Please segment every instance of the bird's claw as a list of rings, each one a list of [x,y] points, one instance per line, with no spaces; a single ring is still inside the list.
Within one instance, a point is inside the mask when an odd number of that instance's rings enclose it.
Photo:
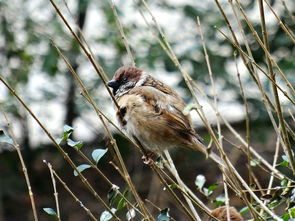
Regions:
[[[153,163],[153,159],[152,158],[154,155],[154,153],[150,152],[148,153],[144,156],[142,156],[143,163],[147,165],[151,165]]]

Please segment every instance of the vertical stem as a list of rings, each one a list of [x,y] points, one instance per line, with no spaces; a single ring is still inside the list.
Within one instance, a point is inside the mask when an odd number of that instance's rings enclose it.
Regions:
[[[53,184],[54,196],[56,205],[57,215],[57,220],[61,221],[59,220],[61,220],[60,215],[59,202],[58,197],[58,193],[56,188],[56,184],[55,177],[54,178],[53,172],[52,165],[44,160],[42,161],[47,165],[50,172],[52,183]]]
[[[29,195],[32,208],[33,216],[35,221],[38,221],[38,217],[36,208],[34,196],[31,185],[29,177],[27,168],[22,155],[19,145],[16,140],[16,138],[11,127],[11,125],[5,113],[1,110],[3,113],[3,114],[8,126],[9,133],[13,141],[13,146],[16,150],[21,164],[23,173],[24,175],[28,190],[28,193]],[[1,202],[1,198],[0,200]],[[0,217],[1,219],[1,215]]]
[[[278,115],[280,128],[283,141],[285,144],[285,151],[287,155],[290,162],[290,165],[294,175],[295,175],[295,162],[292,149],[291,146],[286,128],[282,112],[282,108],[280,102],[278,92],[276,85],[272,82],[272,88],[274,96],[276,107],[276,111]],[[270,52],[270,50],[268,42],[267,32],[264,13],[263,0],[259,0],[259,4],[261,19],[262,30],[263,40],[264,46],[265,46],[268,53]],[[272,77],[274,83],[276,80],[276,76],[274,70],[273,72],[272,62],[265,52],[266,56],[268,69],[271,77]]]

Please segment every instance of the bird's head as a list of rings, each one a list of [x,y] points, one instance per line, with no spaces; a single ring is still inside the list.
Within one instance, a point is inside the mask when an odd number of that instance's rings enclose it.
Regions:
[[[113,89],[113,92],[114,96],[119,97],[124,94],[137,85],[138,82],[142,79],[143,71],[140,69],[135,67],[127,66],[123,66],[118,69],[115,73],[113,79],[108,82],[107,85]]]

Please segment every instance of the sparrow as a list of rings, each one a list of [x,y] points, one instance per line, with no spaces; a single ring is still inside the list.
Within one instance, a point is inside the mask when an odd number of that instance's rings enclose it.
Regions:
[[[202,142],[202,138],[197,134],[192,125],[191,117],[183,113],[185,106],[184,102],[177,93],[165,84],[139,68],[131,66],[123,66],[116,71],[112,79],[106,84],[110,87],[119,107],[116,115],[120,126],[127,134],[150,154],[156,154],[160,155],[165,149],[170,149],[176,147],[182,147],[197,150],[207,154],[206,147]],[[221,158],[213,153],[208,155],[219,164],[223,164]]]

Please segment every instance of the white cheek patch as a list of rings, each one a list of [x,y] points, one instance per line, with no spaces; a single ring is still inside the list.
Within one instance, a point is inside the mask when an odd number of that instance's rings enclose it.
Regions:
[[[135,85],[135,87],[137,87],[141,86],[145,83],[146,79],[148,76],[148,74],[144,72],[143,72],[139,80]]]

